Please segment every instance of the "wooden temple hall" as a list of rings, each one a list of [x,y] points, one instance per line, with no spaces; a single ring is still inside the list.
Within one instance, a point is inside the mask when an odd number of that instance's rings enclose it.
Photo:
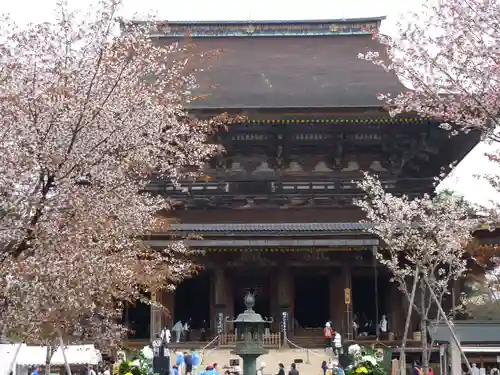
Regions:
[[[301,337],[321,337],[323,326],[327,320],[348,339],[352,337],[352,323],[355,318],[362,327],[369,322],[368,335],[373,335],[382,315],[386,315],[389,330],[397,337],[403,332],[405,303],[385,270],[375,262],[373,255],[382,245],[378,239],[364,231],[363,216],[352,200],[363,196],[355,185],[363,170],[378,174],[386,188],[393,192],[416,196],[433,191],[433,177],[453,161],[462,159],[479,140],[473,133],[451,137],[435,121],[410,114],[391,118],[376,93],[398,93],[406,89],[395,76],[357,57],[360,52],[376,51],[387,57],[385,48],[372,38],[384,18],[339,20],[240,22],[160,22],[153,35],[161,43],[184,42],[186,34],[199,51],[221,51],[200,79],[199,95],[203,98],[190,104],[191,115],[206,117],[227,113],[233,118],[215,137],[228,151],[207,163],[202,180],[186,182],[181,190],[161,180],[152,181],[150,191],[170,197],[175,204],[173,233],[159,234],[147,239],[151,246],[161,248],[174,238],[185,238],[196,253],[196,261],[203,267],[198,275],[181,283],[175,292],[159,292],[155,295],[172,313],[168,316],[139,305],[128,309],[125,316],[136,338],[145,338],[176,321],[192,319],[192,340],[199,340],[202,326],[213,336],[233,330],[220,319],[242,313],[244,292],[251,291],[256,294],[256,312],[275,319],[270,332],[279,333],[282,312],[288,312],[290,333],[297,341]]]

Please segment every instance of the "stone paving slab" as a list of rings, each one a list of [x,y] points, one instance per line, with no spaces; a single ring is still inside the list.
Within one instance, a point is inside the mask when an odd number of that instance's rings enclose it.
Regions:
[[[278,371],[278,364],[283,363],[287,373],[291,363],[300,358],[304,362],[297,364],[297,368],[302,375],[318,375],[322,373],[321,368],[321,364],[323,360],[328,361],[329,357],[325,351],[320,349],[311,350],[295,349],[286,349],[278,350],[270,350],[268,354],[265,354],[258,358],[257,363],[264,362],[266,365],[266,374],[276,374]],[[242,367],[242,359],[236,355],[231,354],[229,349],[216,349],[211,351],[207,350],[203,358],[202,365],[206,365],[216,363],[220,366],[228,366],[231,359],[239,359]]]

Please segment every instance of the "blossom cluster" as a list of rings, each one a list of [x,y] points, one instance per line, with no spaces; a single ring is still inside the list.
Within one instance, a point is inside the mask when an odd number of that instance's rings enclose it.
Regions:
[[[384,190],[379,180],[374,176],[366,174],[364,178],[359,184],[366,194],[366,198],[355,203],[365,212],[367,221],[373,225],[368,230],[379,237],[385,243],[387,251],[377,253],[378,260],[389,269],[405,294],[409,295],[407,288],[407,282],[415,277],[424,278],[429,282],[436,295],[441,296],[449,292],[450,282],[462,277],[468,268],[466,246],[472,239],[473,233],[479,226],[482,220],[470,212],[470,208],[458,197],[447,195],[443,197],[432,197],[428,195],[412,199],[404,195],[396,196]]]
[[[390,95],[398,93],[381,93],[380,98],[390,104],[393,114],[414,112],[442,120],[445,127],[450,129],[452,124],[467,129],[479,128],[490,136],[496,137],[493,132],[498,125],[498,105],[500,97],[499,78],[499,41],[500,21],[497,16],[500,10],[500,0],[444,0],[437,2],[428,0],[418,12],[409,13],[399,21],[396,37],[380,34],[376,35],[377,39],[388,47],[390,61],[384,61],[377,53],[371,52],[359,55],[362,59],[366,59],[399,76],[402,81],[410,89],[395,96]]]
[[[381,375],[385,373],[384,369],[382,367],[377,359],[375,355],[375,350],[362,347],[357,344],[353,344],[348,347],[348,353],[350,364],[346,369],[346,374],[351,375]]]
[[[63,1],[56,22],[33,25],[21,30],[6,20],[0,24],[0,34],[4,37],[0,43],[0,193],[0,292],[3,302],[0,306],[0,331],[8,336],[37,341],[51,340],[56,336],[81,338],[90,334],[117,339],[124,331],[115,320],[125,302],[148,301],[146,292],[174,283],[193,272],[183,242],[174,242],[166,249],[151,249],[141,239],[154,231],[158,223],[156,213],[170,208],[166,198],[145,193],[152,174],[174,182],[197,175],[208,158],[219,150],[207,140],[217,123],[190,118],[184,109],[194,97],[192,91],[200,57],[186,45],[154,42],[149,36],[145,24],[121,36],[114,33],[119,0],[102,0],[86,15],[68,11]]]

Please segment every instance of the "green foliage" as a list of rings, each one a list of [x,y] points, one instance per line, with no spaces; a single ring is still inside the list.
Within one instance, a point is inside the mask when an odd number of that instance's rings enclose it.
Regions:
[[[453,199],[461,206],[469,209],[472,210],[473,208],[472,204],[468,201],[461,195],[459,195],[455,192],[449,189],[444,189],[437,194],[434,199],[437,201],[441,202]]]
[[[380,362],[383,358],[383,353],[381,359],[378,351],[360,346],[355,344],[350,346],[348,350],[349,357],[352,364],[346,368],[346,375],[386,375],[386,372],[381,365]]]
[[[118,375],[150,375],[152,366],[151,360],[148,360],[142,353],[138,353],[132,361],[126,361],[122,362],[119,366]]]

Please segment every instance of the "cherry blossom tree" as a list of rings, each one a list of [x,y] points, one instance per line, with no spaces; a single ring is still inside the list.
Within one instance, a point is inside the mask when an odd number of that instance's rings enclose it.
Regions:
[[[462,131],[479,130],[486,141],[494,144],[500,142],[500,138],[497,131],[499,123],[498,106],[500,99],[499,41],[500,19],[499,14],[500,4],[498,0],[428,0],[418,12],[409,13],[400,21],[394,37],[377,33],[374,37],[387,46],[389,53],[389,60],[383,60],[377,53],[371,52],[359,55],[360,58],[367,60],[390,72],[397,74],[408,89],[395,96],[388,93],[381,93],[378,98],[386,103],[392,115],[413,112],[421,115],[440,120],[443,128],[450,130],[452,135]],[[468,245],[469,249],[476,258],[481,257],[486,264],[499,256],[497,252],[490,251],[486,254],[477,254],[478,247]],[[490,173],[486,178],[495,189],[500,192],[500,173]],[[488,158],[495,164],[500,163],[500,152],[494,151],[487,154]],[[498,202],[494,202],[493,209],[488,212],[494,220],[498,218],[499,207]],[[477,308],[481,304],[473,303]]]
[[[498,109],[500,101],[500,32],[500,0],[427,0],[421,9],[415,12],[407,13],[399,22],[394,37],[382,34],[374,35],[377,39],[388,47],[389,60],[384,60],[375,52],[360,54],[360,58],[367,60],[398,76],[409,89],[400,93],[380,93],[379,98],[387,104],[392,114],[415,112],[421,115],[441,120],[441,126],[455,134],[461,131],[480,130],[487,142],[500,143],[500,136],[497,131],[499,123]],[[496,172],[484,176],[496,190],[500,192],[500,173]],[[500,151],[487,152],[487,157],[496,165],[500,165]],[[493,202],[496,216],[500,207],[498,202]]]
[[[368,60],[389,71],[395,72],[410,89],[394,97],[387,93],[381,93],[379,98],[390,104],[392,113],[415,112],[467,129],[477,128],[496,141],[500,140],[493,132],[498,125],[498,104],[500,100],[500,72],[498,68],[500,54],[500,19],[499,15],[500,5],[499,0],[427,0],[418,12],[408,13],[398,24],[398,29],[395,37],[381,34],[374,35],[377,39],[388,47],[390,61],[384,61],[375,53],[360,54],[360,58]]]
[[[189,252],[180,241],[163,250],[149,248],[142,239],[157,229],[156,212],[170,208],[166,198],[145,193],[151,174],[175,182],[197,176],[204,162],[218,151],[218,147],[209,143],[207,138],[218,124],[217,119],[206,121],[194,119],[184,110],[194,97],[191,92],[196,85],[195,75],[203,60],[187,44],[158,43],[148,38],[148,24],[127,27],[127,34],[117,32],[116,18],[120,0],[102,0],[87,14],[70,11],[64,2],[59,6],[56,21],[19,29],[6,18],[0,24],[0,193],[0,295],[3,301],[0,313],[0,331],[8,337],[38,342],[69,340],[75,334],[116,341],[124,331],[115,320],[122,302],[149,301],[146,292],[169,286],[191,273],[193,265],[188,260]]]
[[[378,261],[389,269],[395,282],[408,301],[408,307],[400,357],[400,373],[405,374],[405,347],[412,315],[414,311],[421,317],[423,356],[423,367],[427,369],[430,352],[427,345],[427,333],[426,322],[430,319],[443,319],[449,323],[442,305],[443,299],[451,293],[452,282],[463,277],[468,268],[466,246],[472,238],[472,233],[480,225],[480,219],[470,215],[470,209],[461,199],[451,195],[436,197],[425,195],[420,198],[411,199],[406,196],[396,196],[386,192],[376,177],[366,174],[364,179],[358,185],[366,194],[366,198],[355,202],[365,212],[367,222],[372,224],[369,231],[379,237],[385,245],[384,249],[378,253]]]

